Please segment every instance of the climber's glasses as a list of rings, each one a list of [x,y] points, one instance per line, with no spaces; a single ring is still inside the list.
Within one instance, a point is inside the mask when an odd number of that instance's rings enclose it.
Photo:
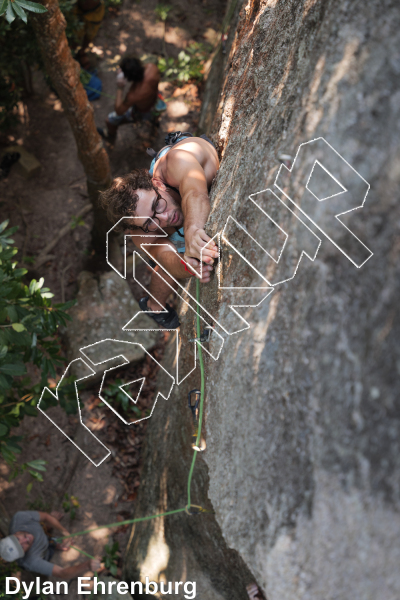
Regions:
[[[157,190],[156,192],[156,197],[152,204],[153,215],[149,218],[148,218],[140,229],[145,233],[152,233],[157,231],[161,226],[159,218],[155,215],[160,214],[166,211],[167,205],[167,201],[163,198],[161,196]]]

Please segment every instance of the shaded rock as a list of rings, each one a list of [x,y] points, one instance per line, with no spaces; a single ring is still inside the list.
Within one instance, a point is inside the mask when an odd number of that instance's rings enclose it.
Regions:
[[[29,152],[22,146],[14,145],[6,148],[6,153],[12,153],[17,152],[21,155],[19,159],[15,166],[15,170],[22,176],[28,179],[33,176],[39,172],[41,168],[41,164],[33,154]]]
[[[69,311],[73,321],[66,326],[66,337],[68,349],[68,357],[70,361],[82,356],[80,349],[104,340],[111,340],[108,344],[93,348],[88,353],[94,363],[108,360],[112,354],[117,354],[123,346],[123,355],[132,363],[140,361],[145,355],[145,350],[150,351],[157,342],[158,331],[143,331],[137,332],[125,331],[121,330],[135,314],[140,311],[139,305],[133,297],[127,282],[114,272],[106,272],[98,278],[92,273],[84,271],[78,276],[79,288],[77,299],[77,304]],[[156,329],[158,325],[149,317],[142,312],[137,319],[138,327]],[[105,365],[99,365],[96,369],[96,377],[90,379],[91,383],[101,378]],[[75,372],[76,376],[83,376],[87,374],[80,363],[76,363]],[[119,359],[107,363],[107,368],[120,363]],[[136,342],[136,345],[118,344],[119,341],[128,342]]]

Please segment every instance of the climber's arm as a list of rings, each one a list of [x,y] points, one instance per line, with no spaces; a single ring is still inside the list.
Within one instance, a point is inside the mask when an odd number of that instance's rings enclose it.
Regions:
[[[166,165],[166,181],[173,180],[179,184],[179,190],[182,201],[182,209],[184,217],[185,247],[185,260],[195,267],[202,256],[202,261],[212,266],[214,258],[218,258],[217,246],[205,232],[204,227],[210,211],[210,205],[206,175],[203,168],[193,153],[182,149],[177,148],[167,156]],[[204,248],[209,241],[209,247]],[[195,262],[190,259],[197,259]]]
[[[203,265],[202,277],[200,278],[200,264],[197,260],[192,262],[198,264],[191,264],[192,270],[189,267],[182,263],[182,257],[176,250],[173,244],[164,239],[138,236],[133,237],[134,244],[141,249],[141,244],[146,244],[145,249],[154,259],[158,263],[175,279],[183,279],[191,277],[195,275],[199,278],[202,283],[207,283],[210,279],[212,267],[207,265]],[[152,244],[151,246],[147,244]]]

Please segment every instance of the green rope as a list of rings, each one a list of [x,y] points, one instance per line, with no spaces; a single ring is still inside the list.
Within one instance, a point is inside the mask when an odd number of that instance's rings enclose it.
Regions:
[[[182,508],[171,511],[139,518],[131,519],[92,528],[71,534],[67,536],[63,536],[57,539],[57,541],[61,541],[73,537],[85,535],[92,532],[107,528],[117,527],[129,524],[132,524],[156,518],[161,517],[167,516],[185,511],[185,508]]]
[[[70,534],[56,539],[60,541],[73,537],[80,536],[106,528],[119,527],[124,525],[137,523],[188,511],[191,506],[191,486],[193,473],[197,455],[197,451],[195,449],[188,477],[187,490],[188,499],[186,507],[167,512],[139,518],[130,519],[93,528]],[[204,400],[205,379],[204,374],[204,367],[202,349],[199,340],[201,334],[200,327],[200,282],[196,278],[196,290],[197,310],[196,321],[197,341],[196,339],[201,375],[201,393],[199,410],[198,431],[196,441],[196,445],[198,448],[201,440],[201,434]],[[74,546],[73,548],[89,558],[93,559],[94,557]],[[208,512],[203,509],[200,512]]]
[[[200,329],[200,283],[198,279],[196,279],[196,289],[197,311],[196,319],[197,341],[196,341],[201,373],[200,400],[198,430],[196,441],[196,445],[198,448],[201,440],[202,417],[203,415],[204,391],[205,386],[204,383],[204,368],[201,344],[198,340],[201,334]],[[195,449],[193,456],[188,478],[187,489],[188,498],[187,509],[189,509],[191,505],[191,486],[193,473],[197,455],[197,451]]]
[[[75,546],[70,545],[72,546],[69,547],[79,552],[83,555],[87,556],[87,557],[91,559],[95,558],[83,550]]]

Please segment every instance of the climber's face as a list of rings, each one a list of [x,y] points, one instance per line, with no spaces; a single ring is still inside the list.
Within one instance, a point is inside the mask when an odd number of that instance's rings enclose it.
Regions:
[[[181,207],[178,202],[168,190],[166,188],[158,190],[137,190],[137,194],[139,198],[136,209],[135,214],[137,218],[134,222],[146,233],[158,232],[158,228],[181,227],[184,219]]]
[[[32,545],[34,540],[34,535],[25,531],[19,531],[14,534],[16,536],[24,551],[26,553]]]

